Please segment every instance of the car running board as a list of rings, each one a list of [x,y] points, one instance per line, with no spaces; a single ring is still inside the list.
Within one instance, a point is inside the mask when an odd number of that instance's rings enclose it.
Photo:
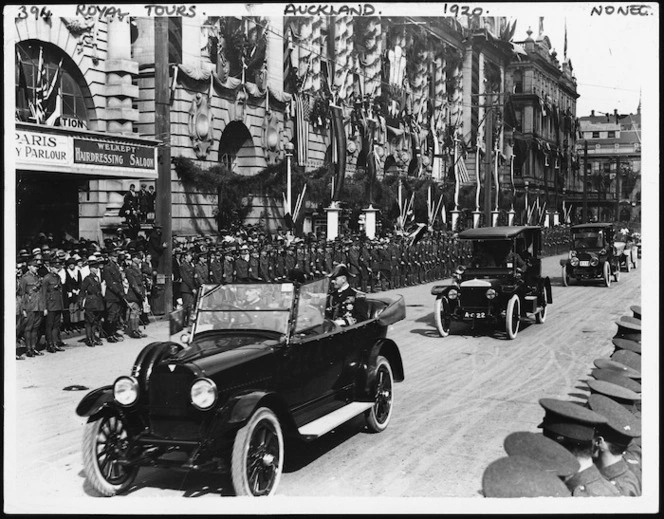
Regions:
[[[373,407],[374,402],[353,402],[324,416],[313,421],[303,426],[298,429],[299,433],[303,436],[316,438],[323,435],[367,410]]]

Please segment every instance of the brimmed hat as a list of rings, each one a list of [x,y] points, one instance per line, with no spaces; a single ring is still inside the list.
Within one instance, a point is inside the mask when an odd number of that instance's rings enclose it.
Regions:
[[[580,466],[578,461],[574,455],[568,450],[558,443],[538,433],[528,432],[515,432],[507,436],[504,441],[504,448],[508,455],[512,456],[521,455],[536,460],[540,465],[542,469],[561,477],[571,476],[577,472]]]
[[[641,401],[641,396],[635,392],[631,390],[613,383],[601,380],[589,379],[586,381],[593,394],[601,394],[610,398],[623,405],[632,406],[637,402]]]
[[[641,356],[637,353],[623,349],[615,352],[611,355],[611,360],[618,362],[625,365],[630,368],[631,368],[640,373],[641,373]]]
[[[525,497],[570,497],[570,492],[560,478],[553,473],[542,470],[538,462],[525,456],[508,456],[492,462],[485,470],[482,477],[482,490],[485,497],[500,497],[504,498]]]
[[[557,441],[566,439],[578,442],[590,442],[594,439],[595,427],[600,424],[606,423],[606,418],[580,405],[570,401],[566,401],[549,398],[544,398],[539,401],[541,406],[545,409],[545,416],[542,423],[538,426],[546,432],[553,435]]]
[[[623,375],[633,379],[641,379],[641,373],[619,362],[606,358],[601,358],[599,359],[595,359],[593,363],[597,368],[604,369],[610,369],[615,371]]]
[[[641,320],[642,311],[641,310],[641,306],[639,305],[633,305],[629,307],[631,308],[630,309],[633,313],[633,317],[639,320]]]
[[[611,341],[615,347],[615,351],[625,350],[635,352],[633,353],[641,354],[641,343],[632,340],[621,338],[615,338]]]
[[[603,416],[607,419],[607,423],[598,428],[598,433],[606,439],[606,440],[626,447],[633,439],[641,436],[641,425],[639,420],[631,413],[622,406],[607,396],[599,394],[591,394],[588,400],[588,406],[594,411]]]
[[[596,379],[612,383],[631,390],[638,394],[642,392],[641,384],[637,381],[619,373],[616,370],[595,368],[591,371],[591,375]]]

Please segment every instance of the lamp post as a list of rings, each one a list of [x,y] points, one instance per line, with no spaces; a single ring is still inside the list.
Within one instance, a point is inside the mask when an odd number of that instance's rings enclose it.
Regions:
[[[529,193],[529,182],[527,179],[524,183],[525,199],[524,213],[527,218],[529,207],[529,201],[528,197]],[[525,224],[523,225],[529,224],[529,221],[525,221],[521,223]]]
[[[286,154],[287,170],[287,177],[286,206],[287,204],[286,213],[292,216],[292,194],[291,163],[291,159],[293,155],[294,146],[291,142],[287,142],[284,146]]]
[[[587,140],[584,140],[584,164],[583,187],[583,202],[582,223],[588,223],[588,211],[587,188],[587,183],[588,161],[588,145]]]

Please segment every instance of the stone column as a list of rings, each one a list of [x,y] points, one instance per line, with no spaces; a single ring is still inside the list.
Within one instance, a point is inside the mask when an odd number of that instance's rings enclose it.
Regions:
[[[108,58],[105,64],[106,76],[106,111],[107,129],[108,133],[133,134],[133,122],[139,121],[139,110],[133,108],[134,99],[138,99],[139,91],[138,86],[133,84],[132,76],[138,74],[138,62],[131,59],[131,46],[129,18],[119,19],[115,17],[108,22]]]
[[[479,228],[480,218],[480,217],[482,213],[481,211],[474,211],[472,212],[473,218],[473,228]]]
[[[365,217],[365,232],[367,237],[371,240],[375,239],[376,231],[376,213],[379,211],[371,205],[367,208],[363,210]]]
[[[329,242],[336,239],[339,233],[339,214],[341,210],[332,202],[331,206],[325,209],[327,216],[327,228],[326,237]]]

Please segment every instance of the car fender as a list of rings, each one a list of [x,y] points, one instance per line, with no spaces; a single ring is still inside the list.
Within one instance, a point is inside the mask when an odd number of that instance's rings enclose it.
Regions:
[[[275,392],[261,391],[254,391],[233,397],[226,405],[221,414],[229,417],[226,421],[229,429],[242,427],[259,407],[267,407],[273,410],[277,416],[285,432],[290,433],[298,430],[286,403]]]
[[[562,258],[564,259],[560,259],[560,264],[561,266],[566,267],[569,263],[569,259],[567,258]]]
[[[386,358],[390,363],[395,381],[399,382],[403,381],[405,377],[402,359],[398,347],[395,342],[390,339],[385,338],[376,342],[372,348],[367,361],[367,388],[371,387],[373,374],[377,363],[377,357],[380,355]]]
[[[81,401],[76,408],[77,415],[84,417],[89,417],[95,415],[104,408],[111,406],[115,407],[115,402],[113,394],[113,385],[107,385],[89,392]]]

